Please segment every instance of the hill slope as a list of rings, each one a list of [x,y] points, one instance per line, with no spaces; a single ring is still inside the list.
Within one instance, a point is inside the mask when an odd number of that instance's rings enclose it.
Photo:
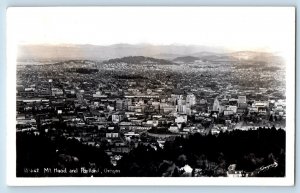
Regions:
[[[178,62],[190,63],[195,62],[195,61],[200,59],[200,58],[192,56],[184,56],[182,57],[178,57],[173,60],[173,61]]]
[[[103,62],[105,64],[114,64],[119,63],[136,64],[174,64],[173,62],[166,60],[162,59],[158,59],[150,57],[140,56],[127,56],[129,57],[125,57],[113,59],[108,60]]]

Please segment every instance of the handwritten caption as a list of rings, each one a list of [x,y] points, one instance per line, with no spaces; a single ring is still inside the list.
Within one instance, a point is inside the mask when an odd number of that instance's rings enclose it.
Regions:
[[[47,168],[24,168],[24,173],[29,174],[42,174],[40,173],[47,174],[88,174],[86,175],[93,174],[116,174],[120,173],[120,170],[116,169],[111,169],[103,168],[105,169],[87,168],[83,167],[70,169],[64,168],[51,168],[45,167]]]

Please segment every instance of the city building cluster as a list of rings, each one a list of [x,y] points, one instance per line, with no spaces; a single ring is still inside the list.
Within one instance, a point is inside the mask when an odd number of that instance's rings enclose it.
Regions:
[[[68,61],[58,64],[18,66],[17,79],[17,124],[17,132],[28,132],[38,135],[43,134],[54,140],[60,135],[68,139],[75,139],[84,144],[105,149],[106,154],[110,156],[112,165],[117,165],[122,156],[142,143],[152,146],[155,150],[157,143],[162,149],[167,140],[171,140],[178,136],[188,137],[192,134],[197,133],[204,135],[212,134],[217,135],[221,132],[228,132],[238,129],[246,130],[272,126],[285,129],[286,103],[284,96],[277,93],[282,92],[281,87],[266,87],[277,83],[273,79],[272,72],[261,74],[232,67],[227,71],[228,67],[220,64],[218,72],[214,70],[217,64],[213,67],[200,68],[172,66],[172,64],[156,66],[152,64],[135,65],[117,64],[97,66],[97,63],[90,61]],[[261,86],[260,83],[254,81],[259,79],[266,82],[265,86]],[[252,84],[243,85],[241,83],[254,80]],[[92,68],[92,71],[82,70]],[[253,77],[252,80],[247,79]]]

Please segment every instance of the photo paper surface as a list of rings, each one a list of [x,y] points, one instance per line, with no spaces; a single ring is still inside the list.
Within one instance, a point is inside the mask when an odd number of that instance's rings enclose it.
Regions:
[[[289,7],[21,7],[12,7],[7,9],[7,98],[8,102],[7,119],[7,184],[16,186],[39,185],[236,185],[286,186],[294,184],[295,104],[295,7]]]

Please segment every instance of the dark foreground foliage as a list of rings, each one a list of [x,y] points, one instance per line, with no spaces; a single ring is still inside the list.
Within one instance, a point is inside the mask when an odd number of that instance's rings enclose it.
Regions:
[[[102,149],[86,145],[84,145],[75,139],[66,139],[62,137],[54,140],[51,140],[47,137],[39,135],[40,136],[36,136],[32,134],[18,133],[17,136],[17,177],[32,177],[36,176],[43,177],[48,177],[81,176],[91,176],[91,173],[80,172],[81,168],[91,169],[96,168],[100,171],[93,176],[102,176],[101,171],[105,168],[110,167],[110,162],[109,158],[106,154]],[[79,171],[77,173],[70,173],[69,170],[71,169],[76,169]],[[46,172],[43,170],[48,168],[52,168],[51,172]],[[60,172],[67,167],[67,173]],[[29,168],[29,172],[24,170]],[[35,172],[34,169],[37,171],[38,168],[38,172]],[[57,171],[53,171],[55,168]]]
[[[76,168],[80,171],[81,167],[88,168],[95,168],[99,171],[92,176],[141,176],[145,177],[160,176],[183,176],[179,169],[186,165],[190,166],[193,170],[193,176],[197,176],[194,171],[201,171],[201,176],[225,176],[229,166],[235,164],[237,170],[249,173],[254,172],[256,176],[262,176],[280,177],[285,176],[285,154],[286,134],[284,130],[280,129],[276,130],[273,126],[273,128],[260,128],[256,130],[250,130],[246,131],[236,130],[229,132],[222,132],[218,135],[208,135],[204,136],[197,133],[186,137],[178,137],[172,140],[167,140],[163,148],[156,143],[150,143],[142,142],[128,154],[124,154],[117,166],[112,166],[109,157],[102,148],[85,145],[74,139],[57,138],[54,140],[44,136],[36,136],[32,134],[17,133],[17,176],[32,176],[91,176],[91,173],[86,174],[81,172],[73,173],[45,173],[41,171],[45,168],[65,168],[72,169]],[[270,165],[275,162],[278,163],[278,166],[262,172],[256,172],[259,168]],[[40,168],[39,173],[24,171],[24,168]],[[104,173],[107,169],[113,171],[121,171],[116,173]]]
[[[150,145],[141,145],[132,151],[121,160],[120,170],[123,176],[179,176],[179,174],[173,171],[187,164],[194,169],[201,169],[203,176],[225,176],[229,165],[236,164],[236,170],[247,172],[254,172],[256,176],[265,176],[280,177],[285,176],[285,131],[281,129],[277,130],[275,128],[267,129],[261,128],[257,130],[242,131],[238,130],[221,133],[217,136],[213,135],[209,135],[203,136],[197,133],[187,138],[179,137],[172,141],[167,141],[163,150],[158,147],[156,151]],[[278,167],[265,171],[259,173],[255,172],[261,167],[270,165],[275,162],[278,163]]]

